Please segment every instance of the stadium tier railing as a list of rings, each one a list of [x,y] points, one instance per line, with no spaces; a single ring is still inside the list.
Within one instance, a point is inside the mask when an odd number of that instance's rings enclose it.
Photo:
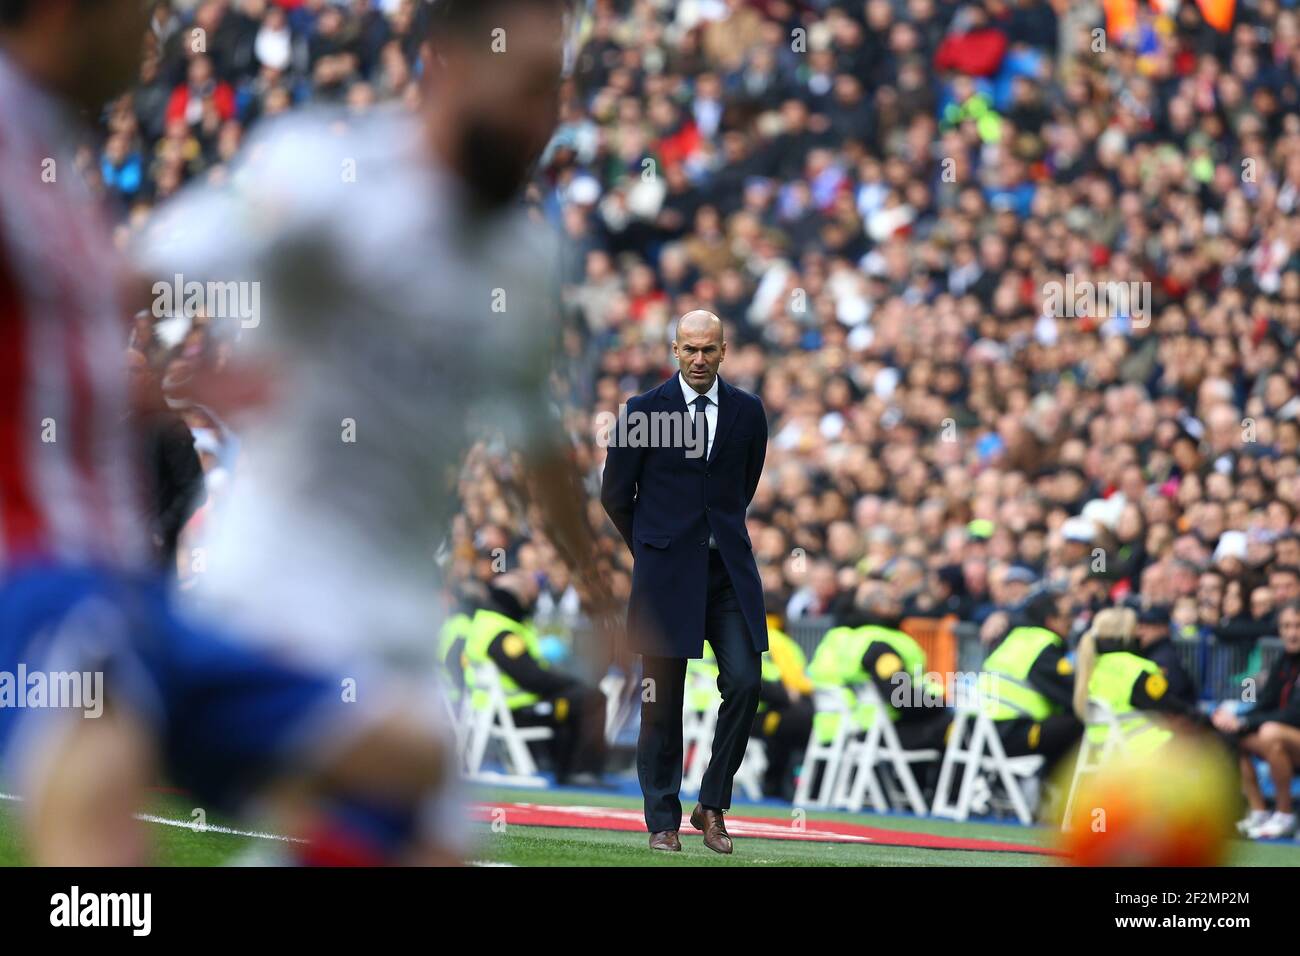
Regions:
[[[1278,637],[1264,637],[1252,645],[1220,642],[1213,637],[1192,639],[1176,639],[1175,643],[1185,667],[1199,689],[1202,700],[1213,701],[1242,698],[1250,680],[1258,682],[1282,650]],[[978,637],[979,625],[948,619],[907,618],[901,627],[927,651],[927,669],[943,674],[954,672],[978,672],[987,654]],[[828,617],[790,621],[784,630],[811,657],[821,639],[833,623]]]
[[[1227,643],[1208,638],[1174,640],[1182,662],[1198,688],[1202,701],[1243,700],[1251,679],[1257,683],[1282,650],[1277,637],[1263,637],[1253,644]],[[942,674],[979,672],[987,653],[978,638],[979,625],[950,616],[940,619],[915,617],[904,620],[901,628],[916,640],[926,652],[928,670]],[[600,660],[592,633],[583,623],[553,616],[538,625],[539,633],[553,635],[572,642],[577,662]],[[829,617],[791,620],[784,630],[811,659],[824,634],[835,624]],[[576,675],[597,683],[603,674],[584,673]]]

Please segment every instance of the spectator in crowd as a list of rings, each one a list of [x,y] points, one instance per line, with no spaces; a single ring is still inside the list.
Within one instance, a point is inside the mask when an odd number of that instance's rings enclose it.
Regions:
[[[1172,638],[1170,624],[1170,612],[1169,607],[1154,605],[1138,610],[1136,627],[1137,643],[1141,654],[1158,665],[1168,684],[1168,693],[1174,698],[1189,703],[1195,703],[1200,694],[1184,665]]]
[[[137,351],[128,354],[132,403],[131,424],[142,443],[142,473],[148,477],[150,496],[148,521],[158,562],[165,569],[174,568],[181,529],[204,500],[204,472],[194,446],[194,437],[184,419],[168,406],[161,383],[143,355]]]
[[[1279,625],[1284,653],[1278,657],[1265,679],[1254,707],[1243,715],[1226,706],[1220,707],[1213,716],[1213,724],[1219,731],[1234,738],[1238,746],[1243,789],[1251,811],[1239,826],[1242,832],[1253,839],[1277,838],[1294,835],[1297,827],[1291,791],[1296,766],[1300,759],[1300,602],[1292,601],[1284,605],[1279,615]],[[1263,760],[1267,766],[1274,788],[1275,810],[1269,813],[1256,773],[1255,758]]]
[[[592,490],[605,462],[595,418],[669,374],[670,316],[707,308],[725,320],[733,380],[763,397],[773,442],[748,523],[765,589],[783,599],[791,625],[841,612],[872,576],[897,568],[909,612],[947,610],[1000,636],[1024,577],[1091,595],[1071,629],[1080,634],[1098,605],[1125,599],[1168,608],[1177,637],[1219,642],[1244,653],[1278,630],[1275,608],[1300,596],[1300,400],[1300,80],[1300,11],[1274,0],[1238,5],[1231,30],[1211,28],[1193,2],[1170,14],[1139,2],[1131,28],[1107,37],[1116,56],[1092,53],[1092,30],[1106,25],[1100,5],[947,3],[629,5],[596,0],[580,19],[574,70],[563,86],[562,124],[529,192],[538,212],[575,246],[561,277],[568,326],[557,382]],[[381,4],[155,4],[137,87],[104,114],[103,139],[90,154],[125,243],[159,202],[194,177],[219,177],[248,127],[322,100],[361,113],[416,105],[419,23],[429,5],[406,0]],[[471,462],[448,559],[470,577],[491,575],[491,548],[546,543],[511,484],[511,462],[487,453]],[[613,588],[626,587],[629,557],[605,527]],[[793,28],[805,30],[807,49],[791,49]],[[131,155],[142,157],[138,189],[129,170]]]
[[[215,78],[211,59],[205,55],[198,55],[189,61],[186,82],[177,86],[169,99],[165,115],[167,122],[182,120],[191,128],[198,126],[205,121],[205,112],[210,106],[222,120],[231,119],[235,113],[235,101],[233,91],[229,84]]]

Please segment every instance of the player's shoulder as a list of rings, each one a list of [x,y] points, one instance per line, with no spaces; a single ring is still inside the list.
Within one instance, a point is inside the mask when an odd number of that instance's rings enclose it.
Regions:
[[[537,209],[521,202],[493,215],[490,226],[494,239],[493,245],[498,256],[505,259],[516,269],[524,273],[550,277],[558,274],[561,266],[562,243],[556,229],[544,220]]]
[[[415,123],[409,114],[392,109],[379,109],[363,114],[355,114],[336,106],[314,105],[265,120],[255,126],[245,146],[243,167],[247,170],[290,171],[297,182],[315,172],[329,176],[335,182],[363,182],[366,173],[377,174],[376,165],[391,163],[402,155],[415,141]]]

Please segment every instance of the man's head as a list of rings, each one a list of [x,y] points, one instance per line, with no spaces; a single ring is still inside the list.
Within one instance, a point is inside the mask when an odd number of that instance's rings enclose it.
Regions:
[[[522,571],[510,571],[498,575],[490,584],[490,588],[507,593],[517,600],[525,616],[529,616],[535,607],[539,594],[539,588],[536,580],[532,575]]]
[[[84,109],[97,109],[127,87],[139,69],[141,43],[149,16],[147,5],[137,0],[0,0],[0,51],[43,86]]]
[[[476,205],[490,210],[504,206],[521,191],[552,134],[557,121],[570,0],[437,0],[429,16],[428,44],[425,50],[426,115],[437,151],[467,187]]]
[[[1169,637],[1170,633],[1170,608],[1162,605],[1151,605],[1140,610],[1138,614],[1136,634],[1140,645],[1145,648]]]
[[[870,622],[891,627],[896,627],[902,615],[902,605],[890,592],[886,585],[874,580],[868,580],[861,585],[855,597],[855,603],[859,612],[866,616]]]
[[[1300,599],[1300,570],[1292,566],[1278,565],[1270,571],[1268,579],[1270,588],[1273,592],[1275,605],[1280,606],[1288,602]]]
[[[1069,632],[1072,621],[1072,604],[1067,593],[1057,591],[1051,588],[1040,588],[1029,595],[1024,604],[1021,613],[1028,624],[1048,629],[1060,636],[1065,637]]]
[[[1278,625],[1279,633],[1285,652],[1289,654],[1300,652],[1300,601],[1291,601],[1282,607],[1278,619]]]
[[[722,322],[715,314],[701,309],[684,314],[678,322],[675,339],[672,344],[673,354],[677,358],[682,375],[690,386],[700,394],[706,393],[711,389],[726,352]]]
[[[1277,562],[1282,565],[1300,566],[1300,536],[1292,532],[1288,532],[1279,537],[1275,545]]]

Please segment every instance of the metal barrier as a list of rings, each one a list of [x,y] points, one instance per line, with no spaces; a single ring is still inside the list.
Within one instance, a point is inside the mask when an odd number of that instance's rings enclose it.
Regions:
[[[1219,642],[1213,638],[1201,640],[1176,640],[1175,644],[1185,667],[1204,700],[1240,699],[1244,680],[1251,679],[1258,681],[1282,652],[1280,640],[1276,637],[1263,637],[1252,645]],[[970,622],[957,622],[949,628],[956,645],[956,670],[963,672],[979,672],[987,654],[979,639],[979,626]],[[811,659],[823,636],[835,624],[829,617],[789,621],[785,631]],[[936,655],[931,651],[931,669],[941,669],[934,666],[937,658],[954,659],[948,655]]]
[[[1282,651],[1280,638],[1264,636],[1252,645],[1219,642],[1214,639],[1174,640],[1183,664],[1199,690],[1202,701],[1241,699],[1244,682],[1252,678],[1258,683]],[[979,671],[987,654],[978,637],[979,626],[970,622],[954,622],[937,619],[907,619],[904,629],[920,643],[927,652],[928,669],[941,672],[952,670],[969,674]],[[572,664],[585,672],[574,675],[595,682],[604,674],[587,673],[583,664],[600,658],[593,645],[594,635],[585,623],[552,618],[539,626],[539,631],[570,639],[577,658]],[[785,631],[811,659],[825,634],[834,624],[832,619],[823,617],[790,621]]]
[[[810,662],[818,645],[828,630],[834,626],[834,622],[829,618],[811,618],[789,621],[783,631],[801,648]]]
[[[1201,700],[1241,700],[1244,680],[1253,679],[1257,684],[1282,652],[1282,641],[1275,637],[1262,637],[1254,645],[1226,644],[1210,638],[1203,640],[1174,640],[1179,656],[1200,693]],[[979,625],[969,622],[960,622],[950,628],[957,641],[957,671],[972,672],[982,669],[987,653],[979,640]],[[793,621],[787,632],[811,658],[818,644],[831,625],[827,619]]]

